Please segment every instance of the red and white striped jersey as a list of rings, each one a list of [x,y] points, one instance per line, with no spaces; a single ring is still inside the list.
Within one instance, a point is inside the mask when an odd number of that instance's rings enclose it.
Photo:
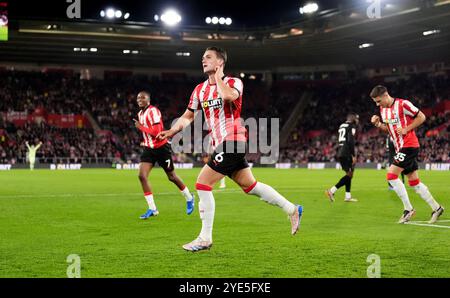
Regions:
[[[211,139],[213,149],[225,141],[242,141],[246,142],[246,130],[240,121],[240,117],[242,106],[243,84],[239,78],[225,76],[223,80],[225,84],[232,88],[236,89],[239,93],[239,97],[232,102],[225,102],[218,93],[216,84],[210,84],[208,80],[196,86],[191,95],[188,109],[193,110],[202,109],[209,128]]]
[[[154,106],[150,105],[146,108],[141,110],[138,114],[139,123],[145,128],[155,129],[155,127],[157,132],[158,132],[162,131],[164,127],[160,110]],[[152,136],[152,134],[142,131],[143,141],[140,145],[154,149],[158,148],[164,145],[168,142],[167,139],[161,140],[156,139],[157,133]]]
[[[419,109],[413,105],[410,101],[398,98],[395,98],[393,103],[391,107],[386,108],[380,107],[380,113],[382,118],[382,122],[386,124],[387,128],[395,146],[397,152],[402,148],[416,148],[420,147],[418,139],[414,131],[413,130],[409,131],[406,135],[402,135],[397,132],[397,128],[400,127],[405,128],[412,122],[419,112]]]

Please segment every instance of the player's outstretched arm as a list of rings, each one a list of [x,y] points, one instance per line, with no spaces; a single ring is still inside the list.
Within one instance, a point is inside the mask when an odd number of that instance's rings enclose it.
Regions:
[[[163,131],[158,134],[157,137],[160,140],[173,137],[176,134],[181,131],[186,127],[190,125],[190,123],[194,120],[194,116],[195,116],[194,112],[188,109],[185,112],[169,130]]]

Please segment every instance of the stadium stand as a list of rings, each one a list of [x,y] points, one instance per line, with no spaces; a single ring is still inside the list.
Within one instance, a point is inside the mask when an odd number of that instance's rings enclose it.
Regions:
[[[81,80],[79,75],[71,71],[28,72],[24,71],[1,71],[0,78],[3,83],[0,90],[0,163],[24,163],[26,154],[25,141],[36,142],[43,141],[44,145],[37,156],[43,163],[53,163],[63,159],[73,162],[91,163],[138,162],[140,136],[131,123],[137,112],[135,100],[136,93],[141,90],[149,90],[152,95],[152,103],[162,110],[166,129],[185,109],[192,90],[202,78],[164,78],[118,73],[107,73],[104,79]],[[271,86],[260,80],[245,80],[244,118],[279,117],[281,126],[289,116],[295,103],[306,90],[311,91],[313,96],[298,122],[296,129],[290,134],[288,145],[281,148],[280,161],[297,163],[335,161],[337,128],[350,110],[339,108],[343,105],[352,107],[351,111],[360,113],[361,121],[356,143],[358,162],[383,162],[386,158],[385,137],[372,128],[368,120],[377,110],[366,93],[381,78],[369,79],[319,82],[313,84],[303,81],[274,81]],[[391,95],[410,99],[428,115],[427,123],[418,131],[423,147],[420,156],[423,161],[446,162],[450,161],[448,147],[449,115],[444,103],[450,98],[449,76],[431,76],[421,74],[387,84]],[[51,121],[50,115],[61,117],[70,115],[75,119],[69,128]],[[178,161],[201,161],[204,156],[188,154],[177,156]],[[260,154],[249,154],[249,161],[258,162]]]

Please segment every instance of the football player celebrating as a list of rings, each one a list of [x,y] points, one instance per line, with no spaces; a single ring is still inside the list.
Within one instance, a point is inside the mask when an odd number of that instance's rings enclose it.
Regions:
[[[186,200],[186,212],[189,216],[194,210],[194,197],[193,195],[175,172],[172,157],[172,153],[171,148],[167,140],[157,139],[156,137],[164,128],[160,110],[157,107],[150,105],[150,93],[143,91],[137,95],[137,103],[140,109],[138,116],[139,120],[133,119],[135,123],[135,127],[139,129],[142,133],[143,140],[141,144],[144,148],[139,166],[139,178],[144,194],[144,196],[148,204],[148,209],[140,218],[145,219],[159,214],[154,200],[153,195],[148,179],[149,173],[157,162],[164,170],[169,180],[177,186]]]
[[[190,124],[194,119],[194,112],[198,109],[202,109],[211,132],[211,140],[214,151],[208,162],[202,169],[197,179],[196,187],[199,197],[199,210],[202,223],[202,228],[198,237],[190,243],[183,245],[183,249],[193,252],[211,248],[213,242],[212,233],[215,210],[215,202],[212,190],[213,186],[225,176],[228,176],[242,188],[245,193],[257,196],[263,201],[281,208],[289,215],[291,223],[291,234],[295,235],[299,227],[303,209],[302,206],[293,204],[271,187],[261,182],[257,182],[245,158],[246,144],[246,128],[240,123],[240,115],[242,107],[243,85],[240,79],[224,75],[224,67],[227,61],[227,55],[224,50],[216,47],[208,47],[204,53],[202,60],[203,72],[208,76],[207,80],[199,84],[192,93],[187,109],[171,129],[160,133],[158,137],[163,140],[172,137]]]
[[[388,133],[394,142],[396,154],[393,161],[388,170],[387,179],[393,189],[402,201],[404,206],[404,211],[398,223],[406,223],[415,215],[415,211],[410,202],[405,186],[398,177],[402,172],[407,176],[409,184],[415,191],[432,209],[432,216],[428,223],[435,223],[445,210],[439,203],[438,204],[431,194],[427,186],[420,181],[418,173],[418,164],[417,159],[419,151],[419,142],[414,130],[425,122],[426,116],[408,100],[398,98],[394,98],[390,96],[386,87],[379,85],[372,89],[370,96],[380,109],[381,118],[377,115],[373,115],[371,119],[372,124],[383,131]]]

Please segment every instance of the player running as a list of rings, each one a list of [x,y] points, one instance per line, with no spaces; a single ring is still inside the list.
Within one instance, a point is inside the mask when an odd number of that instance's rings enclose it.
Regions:
[[[387,180],[402,201],[404,206],[404,211],[398,223],[406,223],[416,214],[411,204],[405,187],[398,177],[402,172],[407,176],[409,184],[415,191],[432,209],[432,216],[428,223],[435,223],[444,211],[444,208],[436,202],[426,186],[419,180],[417,159],[419,150],[419,143],[416,135],[414,129],[418,127],[425,121],[426,117],[423,113],[408,100],[390,97],[386,87],[379,85],[372,89],[370,96],[380,109],[381,118],[377,115],[372,116],[371,121],[374,125],[383,131],[388,132],[394,142],[396,153],[393,162],[388,169]]]
[[[325,191],[325,193],[332,202],[336,201],[335,200],[334,195],[337,190],[341,187],[345,185],[346,192],[345,195],[345,202],[357,202],[357,199],[351,197],[351,183],[353,176],[356,161],[355,146],[354,136],[355,136],[357,126],[359,123],[359,115],[353,113],[349,113],[345,123],[341,124],[338,130],[339,135],[338,139],[339,145],[338,153],[337,154],[338,160],[342,168],[347,174],[341,178],[336,185]]]
[[[156,138],[157,134],[161,132],[164,128],[160,110],[157,107],[150,105],[150,93],[143,91],[137,95],[137,104],[141,110],[138,114],[138,120],[134,119],[135,125],[142,133],[143,141],[141,144],[144,148],[139,166],[139,178],[144,194],[146,200],[148,204],[148,209],[144,214],[140,216],[140,219],[147,219],[152,216],[157,216],[159,213],[155,204],[151,188],[148,179],[149,173],[157,162],[163,168],[169,180],[177,186],[186,200],[186,212],[189,216],[194,210],[194,196],[184,184],[180,178],[176,175],[171,154],[172,152],[167,140],[161,140]]]
[[[41,147],[42,143],[40,141],[38,145],[29,145],[28,141],[25,142],[27,143],[25,143],[28,149],[28,158],[30,165],[30,170],[34,170],[36,153],[39,148]]]
[[[170,130],[161,132],[158,136],[162,140],[172,137],[190,124],[194,119],[194,112],[202,108],[211,133],[211,139],[214,150],[208,162],[202,169],[197,179],[196,187],[199,197],[199,210],[202,223],[202,228],[198,237],[190,243],[183,245],[183,249],[194,252],[211,248],[213,242],[212,233],[215,210],[215,202],[212,190],[213,186],[224,177],[228,176],[242,188],[245,193],[257,196],[264,201],[282,208],[290,217],[292,236],[298,231],[303,210],[302,206],[293,204],[271,187],[263,183],[256,181],[245,158],[246,144],[246,129],[242,126],[240,116],[242,107],[243,85],[240,79],[224,75],[224,67],[227,61],[227,55],[224,50],[216,47],[208,47],[204,53],[202,60],[203,72],[208,75],[208,79],[196,86],[191,96],[187,109]]]

